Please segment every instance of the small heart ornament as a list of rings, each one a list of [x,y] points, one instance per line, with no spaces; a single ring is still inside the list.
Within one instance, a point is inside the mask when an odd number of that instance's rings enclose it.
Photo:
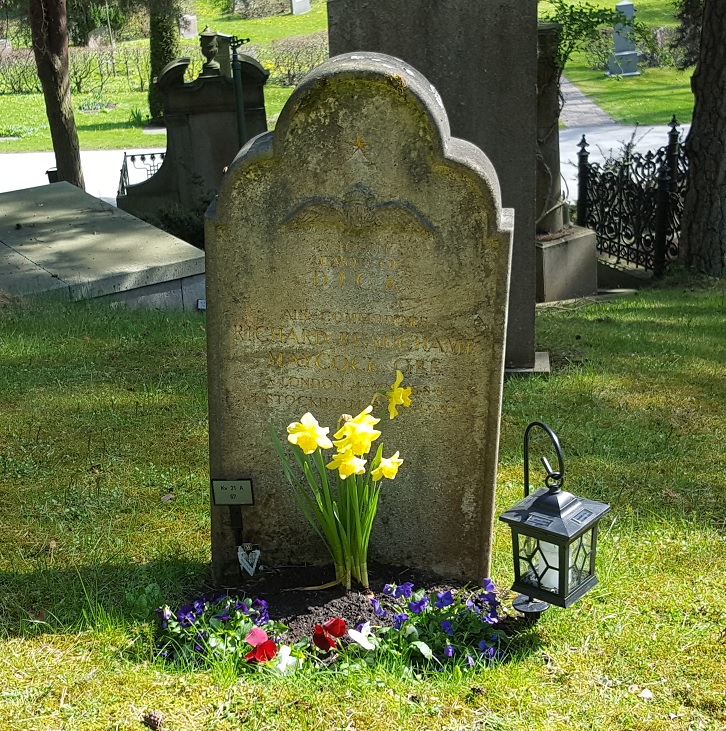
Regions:
[[[251,576],[253,576],[256,569],[257,568],[261,553],[259,548],[254,548],[253,550],[252,544],[243,544],[242,546],[238,546],[237,551],[238,558],[241,568]]]

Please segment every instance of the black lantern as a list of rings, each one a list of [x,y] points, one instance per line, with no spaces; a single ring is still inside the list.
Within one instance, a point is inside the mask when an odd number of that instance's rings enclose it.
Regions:
[[[537,616],[551,604],[567,608],[598,583],[595,568],[598,522],[610,509],[610,505],[575,496],[562,490],[564,479],[564,462],[558,438],[548,426],[541,422],[532,422],[524,432],[524,479],[525,499],[501,515],[500,519],[511,526],[515,577],[512,590],[522,594],[513,601],[514,609]],[[547,472],[545,486],[529,494],[529,434],[534,427],[540,427],[548,434],[554,446],[558,460],[558,470],[554,471],[545,457],[541,460]]]

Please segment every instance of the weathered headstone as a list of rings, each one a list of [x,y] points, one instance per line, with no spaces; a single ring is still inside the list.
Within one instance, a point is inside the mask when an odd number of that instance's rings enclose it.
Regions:
[[[233,80],[225,75],[221,63],[214,69],[208,60],[195,82],[184,81],[190,58],[174,60],[164,68],[155,82],[161,94],[167,131],[167,150],[162,165],[150,178],[134,185],[122,185],[117,196],[117,206],[139,218],[152,219],[163,209],[179,206],[192,211],[199,208],[202,200],[211,200],[221,181],[224,171],[240,149]],[[264,89],[269,73],[253,58],[240,54],[246,131],[248,139],[267,130]]]
[[[310,0],[290,0],[291,14],[295,15],[302,14],[306,13],[310,11]]]
[[[495,166],[501,183],[503,205],[514,208],[516,214],[506,354],[507,367],[514,369],[546,369],[546,353],[536,359],[535,346],[535,192],[537,45],[537,0],[328,0],[329,47],[331,56],[354,51],[375,51],[401,58],[419,70],[440,92],[450,120],[452,134],[473,143],[483,150]]]
[[[179,22],[180,36],[185,39],[195,39],[198,35],[198,23],[197,16],[193,14],[184,14],[180,16]]]
[[[634,3],[629,0],[623,0],[614,7],[626,17],[626,23],[615,25],[613,37],[614,45],[614,51],[608,61],[608,74],[614,76],[635,76],[640,75],[638,68],[638,56],[635,44],[631,36],[632,23],[635,13]]]
[[[286,482],[268,432],[270,424],[283,436],[287,425],[309,411],[334,430],[341,413],[356,414],[368,404],[375,390],[387,390],[400,369],[413,391],[413,405],[394,420],[381,422],[387,455],[398,449],[405,461],[395,481],[385,483],[371,543],[371,558],[394,564],[424,567],[444,575],[480,578],[489,570],[499,427],[513,214],[501,208],[498,179],[487,157],[471,143],[450,137],[447,115],[437,91],[422,75],[400,60],[382,54],[360,53],[331,58],[306,77],[284,107],[275,130],[250,141],[229,168],[206,223],[210,472],[213,480],[253,480],[254,506],[212,505],[212,557],[215,583],[226,586],[238,582],[237,544],[259,545],[263,565],[326,563],[327,551],[303,517]]]

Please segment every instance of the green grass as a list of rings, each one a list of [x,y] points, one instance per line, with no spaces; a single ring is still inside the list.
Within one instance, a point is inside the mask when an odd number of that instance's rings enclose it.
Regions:
[[[179,601],[208,575],[209,536],[204,317],[194,314],[110,310],[93,303],[50,307],[28,303],[0,308],[0,718],[0,727],[9,731],[137,729],[144,710],[162,710],[168,731],[259,729],[356,729],[368,731],[428,729],[586,730],[603,728],[661,731],[726,728],[726,684],[723,673],[726,579],[726,406],[724,350],[725,286],[682,281],[615,302],[544,309],[537,314],[538,349],[550,351],[553,374],[505,383],[497,506],[499,512],[519,500],[522,490],[522,434],[529,421],[543,419],[559,434],[566,459],[566,488],[612,504],[598,555],[599,585],[569,610],[552,609],[516,642],[512,662],[461,678],[406,675],[394,665],[348,675],[329,673],[277,679],[260,674],[237,679],[224,664],[204,672],[172,670],[154,660],[149,623],[133,612],[133,600],[155,583],[169,602]],[[496,526],[493,577],[503,587],[512,579],[509,535],[500,523]],[[638,696],[645,687],[654,694],[650,702]]]
[[[589,69],[582,55],[575,54],[565,69],[565,76],[621,125],[663,125],[669,123],[674,113],[680,123],[690,123],[693,111],[693,97],[690,87],[691,70],[679,71],[674,68],[643,68],[640,76],[623,78],[608,77],[602,72]]]
[[[312,0],[310,12],[300,15],[281,15],[264,18],[246,20],[222,11],[219,3],[196,1],[196,7],[200,32],[206,24],[216,31],[250,39],[251,45],[266,45],[276,39],[308,34],[327,29],[327,0]]]
[[[634,4],[636,12],[636,19],[650,26],[660,27],[661,26],[672,26],[677,24],[675,13],[675,8],[673,0],[635,0]],[[602,8],[614,9],[616,3],[611,0],[588,0],[589,4],[595,7]],[[540,16],[551,10],[551,5],[544,0],[540,0],[538,7],[538,11]]]
[[[115,107],[87,113],[78,109],[89,97],[85,94],[73,96],[74,115],[80,144],[82,150],[136,148],[165,146],[165,135],[145,135],[141,128],[130,123],[132,112],[137,109],[148,115],[148,103],[146,92],[118,92],[108,91],[103,97]],[[17,135],[21,139],[0,141],[0,152],[23,152],[53,150],[52,143],[46,116],[44,100],[41,94],[22,95],[0,95],[0,136]]]

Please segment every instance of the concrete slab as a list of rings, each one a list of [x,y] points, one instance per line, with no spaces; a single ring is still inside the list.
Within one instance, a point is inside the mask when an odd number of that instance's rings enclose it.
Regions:
[[[8,193],[0,194],[0,290],[19,295],[52,293],[73,300],[102,297],[123,301],[130,305],[194,309],[197,299],[204,299],[204,252],[102,201],[67,183],[58,183]]]

